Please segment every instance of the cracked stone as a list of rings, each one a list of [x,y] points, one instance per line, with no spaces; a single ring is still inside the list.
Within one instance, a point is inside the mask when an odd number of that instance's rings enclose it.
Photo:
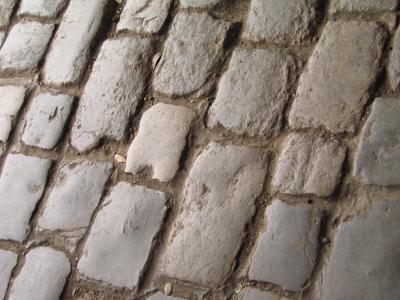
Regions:
[[[65,4],[65,0],[34,0],[36,1],[28,0],[22,0],[18,11],[18,15],[29,15],[47,18],[56,18],[59,13]]]
[[[17,276],[12,286],[9,298],[11,300],[42,299],[59,299],[60,296],[70,271],[70,264],[68,259],[63,252],[55,250],[49,247],[38,247],[30,251],[26,256],[26,260],[20,272]]]
[[[180,0],[182,7],[187,8],[191,7],[194,8],[203,8],[212,7],[221,2],[221,0]]]
[[[9,154],[5,162],[0,179],[0,239],[17,241],[22,242],[26,237],[29,226],[29,221],[38,201],[41,197],[46,183],[48,171],[51,165],[51,160],[17,154]]]
[[[400,113],[400,98],[377,98],[372,105],[372,110],[364,126],[356,154],[354,174],[363,184],[373,184],[385,186],[400,185],[400,121],[399,117]]]
[[[107,0],[71,0],[56,34],[44,66],[44,81],[48,84],[58,85],[78,83],[83,74],[90,54],[90,47],[100,27],[102,21]]]
[[[38,147],[44,149],[53,149],[57,144],[64,130],[65,124],[70,114],[73,102],[73,98],[72,96],[60,94],[54,95],[47,93],[43,93],[34,98],[28,113],[24,131],[22,137],[22,141],[27,145]]]
[[[161,29],[164,24],[168,14],[171,3],[171,0],[128,0],[126,3],[117,26],[117,30],[128,30],[133,31],[139,33],[146,33],[151,34],[158,33]]]
[[[267,41],[281,43],[298,43],[302,42],[308,38],[316,17],[316,12],[317,0],[252,0],[251,2],[249,15],[244,30],[243,37],[248,40],[257,41]]]
[[[300,290],[310,276],[314,267],[316,260],[320,222],[321,215],[320,211],[313,211],[308,205],[289,205],[279,200],[275,200],[267,208],[265,214],[265,220],[266,228],[262,231],[257,244],[255,252],[251,260],[251,265],[249,271],[249,279],[273,283],[282,286],[284,289],[296,292]]]
[[[315,299],[328,300],[346,299],[363,300],[371,300],[380,299],[384,300],[397,299],[400,294],[400,218],[400,200],[398,194],[390,198],[380,195],[367,196],[370,208],[367,212],[355,216],[349,221],[342,222],[339,226],[328,263],[324,266],[321,277],[317,282],[316,292],[319,296]]]
[[[266,154],[261,150],[242,146],[226,145],[211,143],[196,159],[185,183],[183,207],[173,227],[160,272],[171,277],[200,284],[206,286],[219,287],[231,272],[232,265],[240,247],[245,231],[245,227],[255,210],[254,202],[261,194],[267,170]]]
[[[277,170],[272,183],[275,190],[289,194],[314,194],[321,197],[325,197],[330,196],[336,187],[341,176],[341,170],[345,156],[345,149],[335,140],[327,140],[321,137],[312,137],[305,134],[291,133],[285,140],[283,149],[278,159]]]
[[[7,26],[9,24],[11,15],[14,7],[17,1],[18,0],[0,0],[0,28]]]
[[[296,78],[294,74],[296,69],[296,61],[291,55],[287,55],[275,50],[263,49],[250,50],[244,49],[239,49],[234,51],[230,62],[228,71],[224,74],[220,81],[216,98],[209,111],[208,124],[209,128],[215,128],[218,124],[238,134],[246,134],[250,136],[267,136],[277,132],[280,128],[282,112],[288,98],[290,88]]]
[[[134,113],[145,88],[145,80],[149,75],[152,50],[150,39],[131,37],[124,37],[126,38],[108,40],[103,44],[81,98],[76,120],[72,129],[71,145],[80,152],[87,151],[96,146],[102,138],[107,138],[122,141],[130,116]]]
[[[398,88],[400,84],[400,27],[396,32],[394,37],[393,44],[393,48],[389,56],[389,61],[388,72],[389,82],[392,89],[394,90]]]
[[[237,300],[289,300],[289,299],[285,297],[281,297],[278,295],[273,294],[272,292],[266,291],[261,291],[255,288],[250,287],[246,287],[248,288],[243,289],[236,299]]]
[[[138,134],[135,138],[130,147],[127,155],[126,172],[136,174],[148,166],[152,168],[152,178],[165,182],[170,181],[176,173],[179,167],[179,162],[181,155],[186,143],[186,137],[189,132],[191,123],[195,115],[193,111],[187,108],[168,104],[159,103],[145,112],[141,120]]]
[[[146,299],[149,300],[180,300],[184,298],[179,298],[171,296],[168,296],[162,293],[159,292],[153,295]]]
[[[17,254],[10,251],[0,250],[0,271],[1,269],[0,276],[0,299],[3,299],[4,296],[11,276],[12,271],[17,263],[18,254],[17,256]]]
[[[230,27],[230,23],[212,18],[208,13],[193,13],[181,12],[176,15],[169,35],[164,47],[164,52],[156,69],[153,86],[156,91],[171,96],[183,96],[196,92],[203,94],[207,92],[209,88],[209,82],[213,82],[215,76],[222,58],[223,52],[223,46],[227,32]]]
[[[133,186],[125,182],[121,182],[113,188],[95,219],[83,251],[83,255],[78,264],[79,273],[94,280],[100,280],[118,287],[133,289],[137,284],[149,256],[155,236],[161,228],[166,211],[167,196],[163,193],[139,186]]]
[[[8,86],[1,86],[0,89],[0,141],[5,142],[8,140],[10,134],[16,117],[24,101],[26,90],[24,87]]]
[[[339,11],[353,12],[376,11],[394,11],[398,4],[398,0],[332,0],[330,4],[330,13],[335,13]]]
[[[369,91],[376,79],[385,36],[385,30],[375,22],[357,21],[340,21],[329,21],[325,27],[305,70],[300,78],[297,93],[289,117],[289,125],[296,128],[315,127],[322,126],[334,133],[347,132],[354,132],[355,126],[360,119],[363,108],[369,97]]]
[[[28,21],[30,22],[19,23],[13,26],[0,50],[0,71],[4,72],[8,71],[19,72],[31,71],[36,70],[46,50],[48,42],[49,42],[53,32],[54,26],[53,24],[44,24],[34,21]]]

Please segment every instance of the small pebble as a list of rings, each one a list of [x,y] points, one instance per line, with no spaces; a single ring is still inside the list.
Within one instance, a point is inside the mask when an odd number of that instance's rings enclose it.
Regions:
[[[115,154],[114,159],[119,163],[125,163],[126,161],[126,159],[122,156],[118,154]]]
[[[166,283],[164,287],[164,292],[167,296],[171,294],[172,292],[172,287],[171,283]]]

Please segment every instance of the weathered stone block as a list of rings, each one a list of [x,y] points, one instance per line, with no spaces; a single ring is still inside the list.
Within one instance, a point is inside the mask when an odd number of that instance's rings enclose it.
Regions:
[[[9,24],[11,15],[14,7],[17,1],[15,0],[0,0],[0,28],[3,27],[7,26]]]
[[[393,41],[393,48],[389,55],[388,76],[390,85],[393,90],[398,88],[400,83],[400,29],[398,29],[395,34]]]
[[[332,0],[330,4],[330,12],[333,13],[340,11],[354,12],[375,11],[394,11],[398,4],[398,0]]]
[[[12,271],[17,263],[18,254],[17,256],[17,254],[10,251],[0,250],[0,271],[1,269],[0,276],[0,299],[3,299],[11,276]]]
[[[185,8],[190,8],[188,7],[197,8],[201,8],[212,7],[222,1],[220,0],[180,0],[181,6]]]
[[[66,0],[34,0],[36,1],[28,0],[22,0],[19,7],[18,15],[29,15],[47,18],[56,18],[59,13],[65,4]]]

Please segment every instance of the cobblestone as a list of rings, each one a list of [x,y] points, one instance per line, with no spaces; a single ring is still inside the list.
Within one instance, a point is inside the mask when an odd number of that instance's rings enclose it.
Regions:
[[[231,60],[228,71],[224,74],[220,82],[216,98],[210,109],[208,119],[208,126],[213,129],[219,124],[228,129],[238,134],[246,134],[250,136],[267,136],[277,132],[280,128],[283,109],[288,99],[289,90],[295,79],[294,73],[296,69],[296,63],[294,58],[290,55],[285,55],[278,51],[266,49],[248,50],[244,49],[234,50]],[[259,67],[254,68],[255,64]]]
[[[29,0],[22,0],[19,7],[18,15],[29,15],[47,18],[55,18],[59,13],[65,4],[66,0],[37,0],[33,1]]]
[[[162,272],[166,275],[208,286],[216,287],[223,283],[230,271],[235,257],[239,249],[244,233],[245,225],[255,211],[254,201],[261,193],[266,173],[266,157],[261,150],[231,145],[225,146],[212,143],[197,157],[191,170],[185,184],[183,209],[173,227],[172,232],[166,251]]]
[[[272,293],[268,291],[261,291],[255,288],[248,287],[243,290],[242,290],[238,297],[234,299],[241,300],[289,300],[289,299],[285,297],[281,297]]]
[[[214,19],[206,13],[194,13],[180,12],[175,18],[168,38],[165,44],[164,51],[155,73],[154,83],[153,83],[155,91],[172,96],[182,96],[197,92],[200,94],[206,93],[209,88],[208,81],[213,79],[217,70],[223,54],[223,44],[228,30],[230,26],[229,22]]]
[[[356,12],[373,11],[394,11],[398,4],[398,0],[333,0],[330,5],[330,12],[333,13],[340,11]]]
[[[39,247],[33,249],[27,254],[25,262],[21,271],[16,278],[12,286],[9,298],[11,300],[40,299],[58,299],[61,293],[70,270],[70,264],[66,256],[61,252],[48,247]],[[32,293],[34,290],[34,296]]]
[[[356,21],[330,21],[325,27],[321,37],[309,61],[306,69],[301,76],[299,85],[289,118],[290,126],[297,128],[322,126],[334,133],[345,132],[353,132],[362,112],[364,106],[369,96],[368,91],[373,84],[377,75],[383,44],[384,32],[380,26],[374,22]]]
[[[57,85],[77,83],[81,77],[85,69],[89,54],[91,44],[99,29],[103,15],[107,0],[71,0],[55,36],[54,41],[46,61],[44,69],[44,81],[49,84]],[[64,63],[60,64],[61,60]]]
[[[150,40],[131,37],[126,37],[121,39],[109,40],[104,43],[101,49],[97,60],[94,65],[91,75],[86,85],[72,131],[71,142],[72,146],[80,152],[86,151],[96,146],[100,139],[105,138],[114,139],[120,142],[124,137],[124,133],[128,124],[129,117],[135,112],[138,103],[143,93],[145,85],[145,80],[149,71],[149,62],[152,50]]]
[[[0,276],[0,299],[3,299],[4,295],[5,295],[8,283],[13,269],[17,263],[17,262],[18,255],[17,254],[10,251],[8,251],[0,250],[0,271],[1,269]]]
[[[388,73],[390,85],[393,90],[399,87],[400,81],[400,29],[398,29],[394,37],[393,42],[393,48],[390,54],[389,59]]]
[[[149,300],[179,300],[183,298],[179,298],[170,296],[166,296],[165,294],[158,292],[160,293],[157,293],[153,295],[146,299]]]
[[[179,167],[179,160],[186,143],[186,137],[190,129],[190,125],[194,117],[194,112],[189,109],[182,107],[160,103],[149,109],[142,117],[138,134],[132,143],[127,154],[126,172],[137,174],[147,166],[150,166],[152,170],[152,177],[163,182],[170,181],[176,173]]]
[[[41,197],[44,189],[47,177],[47,173],[51,164],[50,160],[27,156],[20,154],[9,154],[5,162],[0,179],[0,239],[18,241],[22,242],[25,238],[29,227],[29,222],[32,214],[38,201]]]
[[[16,3],[16,0],[0,0],[0,28],[7,26],[9,23],[12,12],[14,7]]]
[[[180,0],[182,7],[187,8],[191,7],[194,8],[205,8],[209,7],[210,8],[222,1],[220,0]]]
[[[20,23],[13,26],[0,50],[0,71],[4,72],[8,71],[19,72],[34,71],[38,66],[47,48],[47,45],[52,35],[54,26],[51,24],[42,24],[35,21]]]
[[[80,273],[90,278],[103,281],[119,287],[134,288],[138,283],[149,255],[154,237],[160,229],[166,210],[166,194],[138,186],[133,186],[126,183],[119,183],[112,191],[96,218],[85,245],[84,254],[79,262],[78,267]]]
[[[342,165],[345,157],[345,151],[343,147],[339,146],[338,142],[334,140],[326,140],[321,137],[314,137],[304,134],[291,133],[287,138],[284,143],[283,149],[279,157],[276,172],[272,183],[274,188],[282,193],[293,194],[314,194],[322,197],[326,197],[332,194],[341,176]]]
[[[22,141],[27,145],[33,146],[45,149],[53,149],[57,144],[63,132],[65,124],[70,114],[73,102],[73,98],[72,96],[60,94],[54,95],[47,93],[42,93],[35,97],[28,113],[22,138]]]

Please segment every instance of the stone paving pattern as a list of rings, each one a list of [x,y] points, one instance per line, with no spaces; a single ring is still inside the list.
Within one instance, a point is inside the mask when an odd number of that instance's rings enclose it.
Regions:
[[[398,24],[399,0],[0,0],[0,300],[112,299],[354,300],[397,300],[400,296],[400,31]]]

